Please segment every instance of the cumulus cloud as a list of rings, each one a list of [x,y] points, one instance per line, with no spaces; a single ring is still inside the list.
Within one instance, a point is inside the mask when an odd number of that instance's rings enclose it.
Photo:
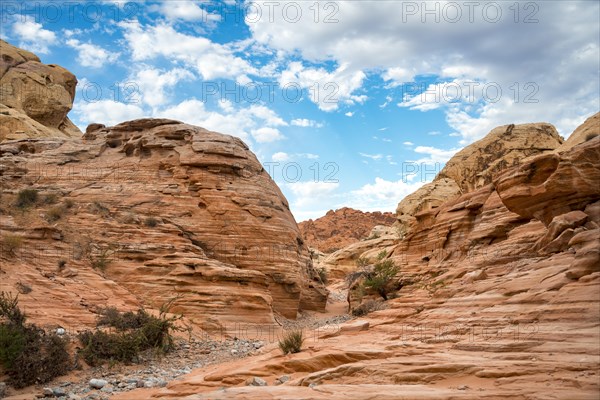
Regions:
[[[69,39],[66,43],[68,46],[73,48],[78,51],[77,62],[81,65],[85,67],[100,68],[107,64],[115,62],[119,56],[119,53],[115,52],[111,52],[99,46],[89,43],[83,43],[76,39]]]
[[[185,0],[179,0],[177,1],[165,1],[161,3],[160,8],[161,13],[171,20],[196,21],[207,23],[214,23],[220,21],[221,17],[218,13],[212,12],[212,13],[203,8],[197,2]]]
[[[337,2],[328,12],[337,22],[325,23],[322,14],[318,24],[314,22],[314,8],[310,2],[301,3],[303,19],[290,24],[279,11],[273,14],[274,19],[260,18],[249,25],[255,41],[285,54],[300,55],[305,59],[317,63],[325,61],[344,67],[358,77],[349,88],[354,95],[367,80],[359,73],[378,74],[390,89],[421,75],[441,77],[446,82],[457,80],[496,84],[503,90],[499,100],[472,103],[461,96],[454,101],[423,101],[413,96],[407,99],[401,98],[403,105],[420,111],[441,110],[446,114],[447,123],[462,136],[461,144],[467,144],[485,135],[493,126],[530,121],[555,121],[560,133],[567,136],[577,124],[600,108],[600,100],[597,95],[599,83],[600,55],[599,45],[600,27],[598,22],[599,2],[573,1],[568,4],[561,2],[517,3],[495,2],[492,8],[500,8],[498,20],[483,3],[475,5],[472,13],[461,2],[409,3],[417,7],[414,13],[406,9],[408,2]],[[459,19],[453,14],[444,14],[448,8],[462,7]],[[438,83],[431,90],[451,90],[447,84]],[[269,9],[263,1],[252,1],[262,11]],[[335,74],[335,68],[320,70],[320,75]],[[424,7],[437,10],[427,16]],[[379,106],[383,108],[389,104],[389,100]]]
[[[196,99],[189,99],[155,112],[153,116],[175,119],[216,131],[239,137],[244,140],[253,139],[260,143],[283,139],[283,134],[276,128],[288,124],[272,110],[263,105],[254,105],[236,108],[229,102],[221,102],[221,111],[206,109],[205,103]]]
[[[319,128],[323,126],[323,124],[317,122],[312,120],[306,119],[294,119],[291,121],[291,125],[295,126],[304,127],[312,127]]]
[[[255,74],[259,72],[249,62],[235,55],[235,43],[223,44],[215,43],[205,37],[190,35],[176,31],[174,27],[165,23],[145,26],[134,20],[118,23],[124,29],[124,36],[134,61],[145,61],[163,57],[181,62],[197,71],[205,81],[223,78],[232,79],[243,83],[248,81],[247,74]]]
[[[300,62],[291,62],[279,77],[279,84],[282,88],[291,87],[306,89],[309,97],[322,111],[333,111],[339,108],[340,103],[347,104],[363,103],[367,99],[365,95],[356,94],[356,91],[361,87],[366,75],[361,71],[353,70],[346,65],[341,65],[332,72],[327,71],[325,68],[318,68],[306,67]]]
[[[47,54],[50,52],[49,47],[55,45],[58,41],[55,33],[47,29],[43,29],[43,25],[35,21],[33,17],[29,16],[24,16],[23,18],[13,23],[12,29],[14,34],[19,41],[19,46],[27,49],[33,52],[43,54]]]
[[[85,131],[85,127],[91,123],[101,123],[108,126],[115,125],[124,121],[141,118],[147,116],[143,109],[136,105],[123,103],[112,100],[99,100],[101,101],[91,102],[80,101],[76,103],[73,111],[76,117],[81,124],[80,128]]]
[[[190,71],[180,68],[175,68],[166,72],[157,68],[149,67],[144,67],[132,75],[131,82],[136,85],[143,102],[153,108],[162,107],[166,106],[170,102],[167,91],[175,86],[180,82],[186,80],[191,80],[195,77]]]
[[[397,181],[389,181],[379,177],[376,177],[374,182],[366,184],[360,188],[349,193],[347,200],[349,207],[356,208],[365,211],[394,211],[399,201],[409,194],[413,192],[423,184],[422,182],[409,183],[401,179]]]
[[[300,209],[309,206],[313,206],[332,195],[339,187],[339,183],[335,182],[313,181],[302,181],[300,182],[285,183],[285,186],[290,189],[295,197],[292,203],[292,206]]]

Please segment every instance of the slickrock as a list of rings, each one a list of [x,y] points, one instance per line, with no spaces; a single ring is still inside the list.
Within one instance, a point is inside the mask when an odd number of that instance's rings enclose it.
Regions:
[[[306,332],[307,340],[301,352],[283,356],[274,342],[265,347],[262,355],[197,370],[164,388],[129,392],[126,399],[168,398],[203,399],[232,398],[249,399],[282,398],[343,399],[347,398],[488,399],[597,398],[600,386],[600,202],[592,196],[579,196],[575,202],[572,192],[586,193],[599,186],[589,168],[600,168],[600,137],[579,144],[558,156],[554,175],[536,181],[544,190],[530,190],[530,196],[544,196],[535,201],[552,210],[549,225],[535,218],[531,212],[533,202],[524,196],[514,201],[511,190],[520,193],[532,185],[530,180],[517,180],[512,187],[503,180],[537,173],[536,165],[549,156],[543,154],[503,172],[489,183],[417,214],[414,227],[404,238],[367,251],[373,253],[386,248],[401,271],[397,278],[404,284],[395,298],[387,302],[388,307],[342,325]],[[575,170],[587,175],[587,179],[564,180],[564,185],[576,183],[575,190],[566,191],[559,185],[543,185],[546,180],[576,175]],[[574,235],[552,253],[539,246],[541,239],[553,243],[572,229]],[[245,381],[258,376],[268,384],[263,387],[246,387]],[[291,379],[283,384],[278,379],[283,373]],[[560,206],[578,204],[576,208]],[[363,294],[363,301],[371,296]]]
[[[535,218],[547,225],[557,216],[576,210],[582,210],[587,205],[600,199],[600,170],[597,163],[600,153],[598,146],[600,142],[600,137],[597,136],[574,147],[570,151],[558,154],[551,153],[524,161],[515,169],[506,171],[495,178],[494,184],[504,204],[510,209],[526,218]]]
[[[569,150],[574,146],[589,140],[593,139],[595,137],[600,135],[600,113],[596,113],[596,114],[586,119],[586,121],[575,130],[562,145],[557,148],[555,152],[563,152]]]
[[[325,253],[331,253],[367,237],[372,229],[378,225],[392,225],[395,221],[395,217],[392,213],[386,212],[364,212],[345,207],[334,211],[331,210],[324,216],[315,220],[309,219],[298,224],[303,237],[306,241],[308,246]]]
[[[446,201],[455,199],[462,194],[475,190],[490,184],[494,175],[510,167],[517,165],[527,158],[536,155],[550,153],[560,147],[563,140],[552,125],[545,123],[506,125],[495,128],[482,139],[466,147],[453,156],[432,182],[426,184],[410,195],[406,196],[398,205],[396,212],[398,220],[397,226],[401,236],[409,233],[413,226],[419,213],[426,213],[437,208]]]
[[[67,114],[72,108],[77,80],[73,74],[60,66],[43,64],[37,56],[29,52],[13,46],[0,39],[0,141],[33,137],[80,137],[82,132],[68,119]]]
[[[23,242],[18,249],[2,252],[2,284],[13,291],[19,281],[32,287],[32,293],[21,295],[20,302],[34,322],[55,323],[71,330],[93,322],[95,308],[109,304],[130,308],[140,303],[156,308],[176,296],[173,312],[180,312],[197,325],[209,330],[230,329],[238,322],[274,324],[273,311],[293,320],[299,310],[323,310],[327,300],[327,292],[314,271],[307,250],[284,196],[245,144],[239,139],[175,121],[146,119],[127,122],[108,128],[98,125],[90,128],[83,139],[23,139],[0,144],[0,155],[2,195],[1,235],[20,237]],[[37,189],[40,198],[37,204],[21,210],[14,207],[18,192],[24,189]],[[60,259],[67,262],[63,268],[57,266]]]

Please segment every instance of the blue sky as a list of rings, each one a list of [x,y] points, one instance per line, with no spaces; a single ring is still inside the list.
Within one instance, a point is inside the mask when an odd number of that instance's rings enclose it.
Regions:
[[[168,117],[237,136],[246,141],[284,192],[298,221],[321,216],[331,209],[348,206],[366,211],[393,211],[400,200],[433,177],[456,151],[480,138],[497,125],[544,121],[553,123],[565,137],[588,116],[600,110],[599,2],[525,1],[521,2],[301,1],[168,1],[42,2],[2,1],[2,39],[37,53],[45,63],[59,64],[74,72],[80,81],[71,119],[83,130],[91,122],[110,124],[141,117]]]

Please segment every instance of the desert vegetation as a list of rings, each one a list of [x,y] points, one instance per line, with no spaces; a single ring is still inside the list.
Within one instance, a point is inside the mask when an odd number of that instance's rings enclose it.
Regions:
[[[302,346],[304,339],[302,330],[291,330],[285,332],[282,338],[278,344],[281,351],[285,354],[297,353],[301,351]]]
[[[71,369],[72,363],[67,348],[67,340],[53,332],[46,332],[34,324],[26,324],[26,315],[18,308],[18,296],[13,297],[10,293],[0,292],[0,363],[8,377],[8,383],[16,388],[20,388],[37,383],[45,383],[58,376],[64,375]]]

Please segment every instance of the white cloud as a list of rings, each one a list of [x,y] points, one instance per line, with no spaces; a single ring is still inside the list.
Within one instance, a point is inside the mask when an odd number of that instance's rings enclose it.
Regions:
[[[281,133],[277,128],[267,127],[263,127],[261,128],[252,130],[251,133],[254,139],[259,143],[266,143],[275,141],[283,139],[285,137]]]
[[[348,112],[347,111],[344,115],[348,117],[352,117],[354,114],[354,112],[349,112],[351,111]]]
[[[277,162],[284,162],[289,160],[290,158],[289,154],[288,154],[284,152],[277,152],[272,155],[272,161]]]
[[[404,145],[409,146],[413,146],[414,144],[415,143],[408,141],[403,142]]]
[[[300,209],[307,206],[318,204],[321,200],[329,198],[337,189],[339,187],[339,183],[335,182],[313,181],[305,181],[301,182],[285,183],[284,185],[289,188],[295,197],[292,206]]]
[[[377,176],[374,183],[366,184],[359,189],[350,192],[347,201],[347,206],[365,211],[394,211],[398,203],[407,195],[413,192],[424,184],[421,182],[409,183],[401,179],[397,181],[388,181]]]
[[[445,113],[448,124],[463,136],[460,144],[467,144],[483,136],[494,126],[519,122],[546,121],[555,123],[560,133],[567,136],[577,124],[600,108],[598,95],[600,59],[598,14],[600,3],[584,1],[543,2],[525,11],[524,3],[496,2],[493,7],[502,7],[500,21],[491,21],[486,16],[483,4],[472,4],[475,8],[471,14],[464,3],[437,2],[430,4],[415,1],[416,13],[406,13],[407,2],[335,2],[330,11],[336,23],[315,22],[311,2],[301,2],[303,18],[296,23],[289,23],[280,12],[274,12],[274,21],[264,16],[249,24],[254,40],[279,52],[314,62],[328,61],[335,65],[344,65],[348,71],[370,71],[393,85],[419,75],[440,76],[451,82],[455,80],[498,84],[502,90],[502,101],[464,104],[464,97],[451,101],[419,101],[411,92],[409,98],[401,97],[407,107],[423,111],[439,109]],[[450,20],[442,11],[426,15],[425,8],[442,10],[449,4],[460,7],[460,20]],[[262,10],[269,9],[263,1],[252,1]],[[450,90],[446,84],[431,89]],[[527,95],[538,102],[534,103],[524,101]],[[528,15],[535,19],[535,24],[525,21]],[[521,13],[515,15],[515,4]],[[491,53],[489,48],[502,49]],[[379,106],[386,107],[390,100]]]
[[[132,76],[131,83],[136,85],[143,102],[153,108],[161,107],[165,107],[169,102],[166,91],[174,87],[181,81],[194,79],[194,75],[186,69],[178,68],[173,69],[166,72],[152,67],[143,67]]]
[[[358,95],[354,93],[361,88],[362,83],[366,76],[362,71],[349,69],[347,65],[341,65],[333,71],[329,72],[323,68],[312,68],[303,66],[301,62],[290,62],[286,70],[282,72],[278,79],[280,87],[285,88],[299,88],[306,89],[311,100],[323,111],[333,111],[338,109],[340,103],[347,104],[363,103],[368,98],[364,95]]]
[[[95,102],[78,101],[74,107],[73,112],[81,124],[80,128],[84,130],[87,125],[91,123],[101,123],[108,126],[115,125],[124,121],[136,119],[148,116],[139,106],[131,104],[127,104],[111,100],[102,100]]]
[[[363,152],[359,153],[360,156],[371,159],[375,161],[381,160],[383,157],[383,155],[381,154],[373,154],[375,155],[370,154],[362,153]]]
[[[415,74],[414,70],[412,71],[405,68],[397,67],[393,67],[388,69],[382,74],[382,78],[387,82],[391,81],[389,87],[395,87],[403,83],[412,81]],[[387,102],[391,101],[391,97]]]
[[[196,21],[200,21],[206,23],[214,23],[220,21],[222,17],[217,13],[211,13],[202,7],[197,3],[193,1],[181,0],[176,1],[163,1],[160,7],[160,10],[168,19],[173,20]]]
[[[312,120],[306,119],[294,119],[291,121],[291,125],[295,126],[304,127],[312,127],[319,128],[323,126],[323,124],[317,122]]]
[[[427,157],[421,158],[413,162],[424,164],[443,164],[449,160],[459,149],[452,149],[446,150],[433,147],[429,146],[417,146],[414,150],[414,152],[427,155]]]
[[[304,159],[315,160],[319,158],[319,156],[315,154],[309,153],[297,153],[291,154],[284,152],[277,152],[272,155],[272,161],[279,162],[284,162],[289,161],[295,159]]]
[[[36,53],[45,54],[49,53],[49,47],[57,44],[57,38],[55,33],[49,30],[43,29],[42,24],[35,22],[34,18],[30,16],[26,16],[19,21],[14,22],[12,30],[20,42],[19,46],[27,49]]]
[[[245,84],[248,80],[247,74],[257,75],[258,71],[245,60],[234,54],[235,43],[225,44],[215,43],[205,37],[188,35],[175,30],[173,26],[163,23],[153,26],[143,26],[137,21],[126,21],[119,24],[124,30],[124,36],[132,55],[133,61],[145,61],[161,57],[182,62],[187,66],[195,68],[204,80],[208,81],[223,78],[229,78]]]
[[[288,125],[274,111],[262,105],[252,105],[248,107],[235,108],[231,102],[220,102],[221,112],[207,110],[204,102],[194,99],[189,99],[154,113],[154,116],[181,120],[181,121],[203,127],[207,129],[239,137],[244,140],[248,140],[253,136],[256,141],[275,140],[282,139],[283,135],[275,127]]]
[[[119,56],[119,53],[111,52],[91,43],[82,43],[76,39],[68,39],[66,44],[78,51],[77,62],[84,67],[100,68],[107,64],[115,62]]]

